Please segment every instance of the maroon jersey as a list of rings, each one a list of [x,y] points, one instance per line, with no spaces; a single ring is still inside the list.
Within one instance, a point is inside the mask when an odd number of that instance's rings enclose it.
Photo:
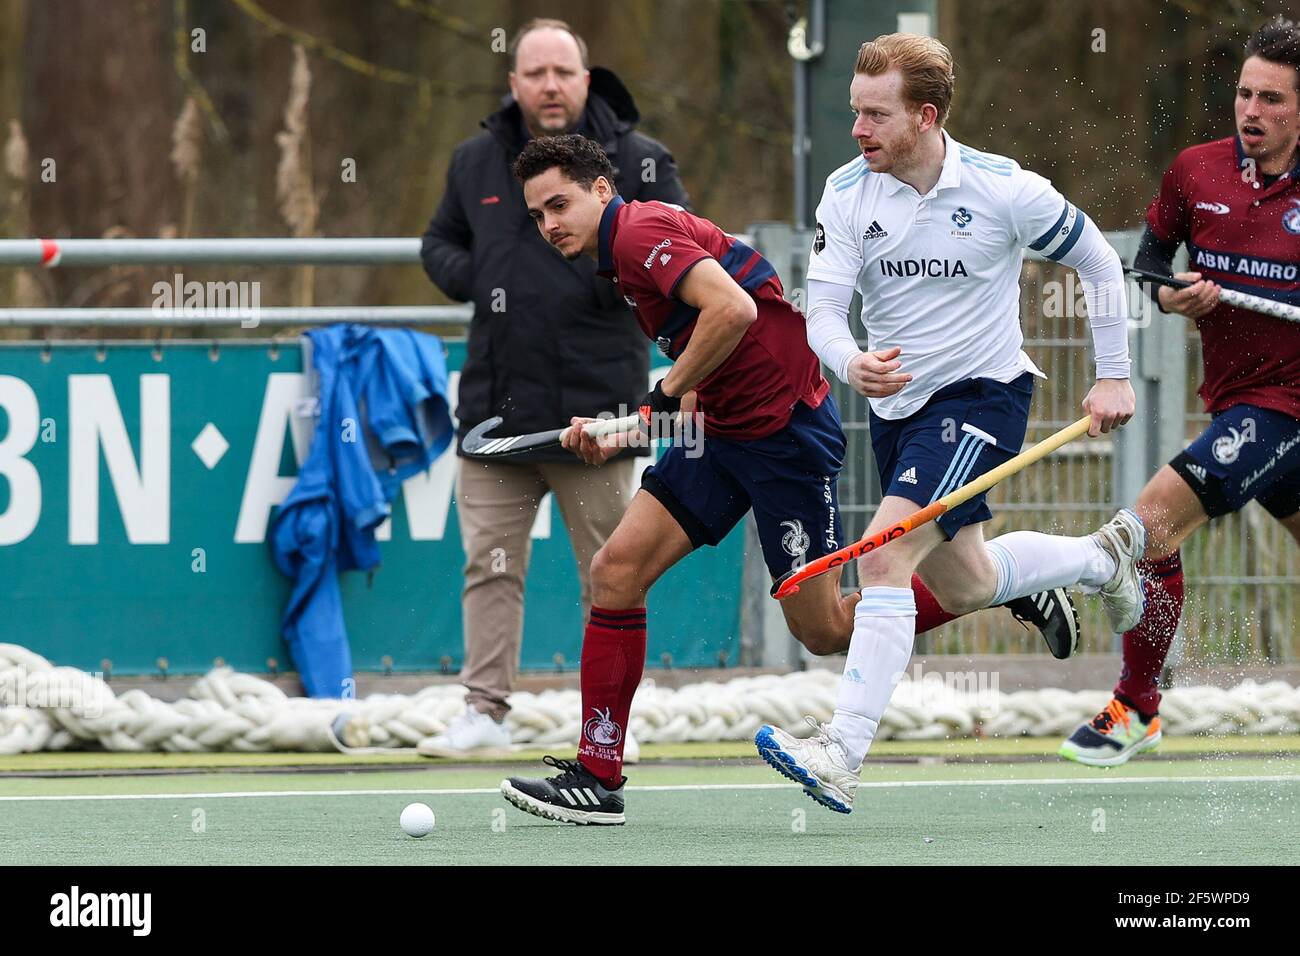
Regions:
[[[757,303],[757,318],[728,357],[695,387],[706,433],[740,441],[765,437],[785,427],[797,401],[818,408],[830,388],[808,343],[803,315],[784,299],[782,286],[772,266],[752,248],[727,234],[707,220],[660,201],[626,203],[616,196],[604,210],[599,232],[599,274],[614,279],[643,330],[671,360],[678,358],[688,344],[700,311],[673,297],[677,286],[688,271],[702,259],[714,258]]]
[[[1300,306],[1300,165],[1266,186],[1257,171],[1252,178],[1246,171],[1249,166],[1235,136],[1188,148],[1180,153],[1164,175],[1160,192],[1147,211],[1147,223],[1161,241],[1187,243],[1190,268],[1221,286]],[[1238,404],[1251,404],[1300,418],[1300,324],[1221,304],[1196,322],[1202,335],[1204,380],[1199,392],[1209,412],[1217,412]]]

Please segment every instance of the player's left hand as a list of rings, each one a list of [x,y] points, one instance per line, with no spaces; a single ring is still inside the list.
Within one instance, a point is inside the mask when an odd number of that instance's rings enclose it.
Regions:
[[[594,438],[581,429],[584,425],[598,420],[593,418],[573,417],[568,428],[561,438],[562,447],[572,452],[589,465],[602,465],[613,455],[626,445],[626,435],[616,433],[598,438]]]
[[[1092,419],[1088,433],[1090,437],[1097,437],[1127,423],[1134,414],[1136,403],[1135,394],[1128,379],[1098,379],[1082,403],[1083,410],[1090,414]]]

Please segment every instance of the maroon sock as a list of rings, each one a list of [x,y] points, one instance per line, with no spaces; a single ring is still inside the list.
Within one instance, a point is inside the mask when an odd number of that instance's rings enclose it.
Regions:
[[[578,750],[578,761],[609,788],[617,788],[622,782],[621,768],[631,702],[642,675],[646,654],[646,608],[610,610],[593,606],[585,633],[581,659],[582,727]]]
[[[913,574],[911,581],[917,612],[915,633],[920,634],[940,626],[961,616],[945,611],[931,591],[926,586],[918,575]]]
[[[1138,625],[1123,635],[1123,671],[1114,692],[1137,710],[1146,720],[1157,713],[1160,700],[1158,680],[1181,617],[1184,593],[1184,580],[1179,551],[1159,559],[1138,562],[1144,581],[1146,603],[1143,616]]]

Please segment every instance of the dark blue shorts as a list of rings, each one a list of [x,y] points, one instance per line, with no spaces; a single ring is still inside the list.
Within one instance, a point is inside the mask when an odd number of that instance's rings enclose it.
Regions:
[[[1027,428],[1034,376],[1027,372],[1008,384],[985,378],[961,381],[940,389],[914,414],[899,420],[884,420],[872,412],[870,416],[871,440],[883,494],[901,497],[925,506],[1020,453]],[[941,516],[936,522],[949,540],[963,527],[988,520],[993,516],[982,493]]]
[[[845,453],[845,440],[835,401],[828,395],[816,410],[798,401],[786,426],[768,437],[741,442],[705,435],[691,458],[682,444],[673,444],[643,476],[642,487],[666,507],[696,547],[718,544],[752,508],[766,564],[775,578],[844,546],[836,485]]]
[[[1215,414],[1210,425],[1189,447],[1170,462],[1171,467],[1187,482],[1201,502],[1208,516],[1214,518],[1239,510],[1250,500],[1256,500],[1277,519],[1287,518],[1300,510],[1300,420],[1280,412],[1243,403]]]

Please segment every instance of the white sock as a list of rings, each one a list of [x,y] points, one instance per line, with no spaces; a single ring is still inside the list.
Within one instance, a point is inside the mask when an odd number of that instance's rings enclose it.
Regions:
[[[1057,536],[1030,531],[1014,531],[986,542],[986,548],[997,572],[997,589],[990,605],[995,606],[1016,598],[1059,587],[1079,585],[1088,594],[1097,590],[1112,577],[1117,569],[1115,559],[1090,536],[1078,537]]]
[[[859,766],[866,754],[900,675],[905,672],[914,644],[916,609],[911,588],[865,587],[856,608],[854,629],[831,725],[842,736],[850,768]]]

